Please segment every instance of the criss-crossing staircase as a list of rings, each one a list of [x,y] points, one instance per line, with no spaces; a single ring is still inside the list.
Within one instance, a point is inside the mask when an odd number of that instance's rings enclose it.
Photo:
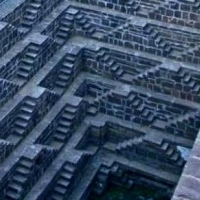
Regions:
[[[11,135],[16,135],[20,137],[24,137],[25,136],[31,122],[35,111],[36,111],[36,101],[30,98],[29,98],[25,100],[19,109],[19,111],[14,121],[14,125],[11,132],[13,134]]]
[[[65,58],[64,62],[62,64],[58,73],[57,79],[55,83],[56,87],[61,88],[61,89],[66,88],[69,84],[70,83],[70,79],[74,71],[75,64],[76,60],[76,56],[71,54],[68,54]]]
[[[39,14],[41,11],[42,4],[43,0],[31,0],[26,9],[20,24],[21,26],[22,27],[27,29],[31,29],[36,22],[36,21],[39,16]]]
[[[107,185],[107,180],[110,172],[110,168],[106,166],[101,166],[95,178],[95,180],[93,188],[93,192],[94,192],[98,194],[102,194]]]
[[[65,43],[67,39],[69,39],[70,36],[73,31],[74,25],[74,16],[69,13],[66,12],[62,19],[61,18],[60,24],[55,34],[55,41],[60,45],[64,44]]]
[[[70,138],[72,133],[73,133],[73,129],[76,123],[80,113],[80,108],[82,108],[83,102],[84,101],[79,101],[79,102],[74,104],[72,103],[67,103],[67,104],[64,110],[59,119],[57,127],[54,133],[53,132],[53,137],[51,141],[51,145],[53,146],[57,146],[59,144],[63,144]]]
[[[83,154],[78,156],[77,158],[75,155],[75,159],[72,161],[67,160],[64,164],[60,170],[57,178],[56,178],[54,187],[48,192],[50,192],[46,199],[51,200],[63,200],[68,198],[73,188],[77,185],[79,181],[82,176],[82,173],[87,163],[91,156],[91,154],[89,153],[83,153]],[[51,199],[50,197],[51,195]]]
[[[70,184],[71,182],[74,177],[76,168],[76,165],[72,163],[68,162],[66,162],[62,169],[56,184],[53,190],[53,192],[51,200],[60,200],[64,199],[64,196],[68,193],[70,189],[69,190]]]
[[[17,73],[17,78],[19,78],[25,81],[29,80],[34,69],[34,63],[38,55],[40,50],[40,46],[36,44],[30,44],[26,53],[25,54],[24,58],[21,60]]]
[[[22,198],[24,192],[24,186],[25,188],[28,181],[32,174],[34,164],[33,160],[32,160],[27,157],[21,157],[20,161],[19,161],[14,173],[14,174],[8,185],[8,188],[6,194],[6,199],[9,200],[18,200]]]

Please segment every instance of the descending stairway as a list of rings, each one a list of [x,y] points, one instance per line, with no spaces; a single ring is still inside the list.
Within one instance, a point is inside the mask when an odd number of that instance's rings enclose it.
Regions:
[[[96,57],[97,59],[98,60],[104,64],[108,66],[110,71],[113,76],[113,78],[117,78],[117,79],[121,77],[123,75],[124,71],[113,58],[112,59],[104,49],[100,49],[97,53]]]
[[[72,133],[73,128],[75,123],[77,123],[76,119],[78,111],[79,111],[79,107],[81,106],[81,101],[78,105],[68,104],[67,105],[64,110],[64,111],[59,120],[58,125],[55,132],[53,136],[53,141],[52,139],[51,145],[53,145],[59,143],[63,144],[64,143],[68,140]]]
[[[163,141],[160,146],[160,149],[166,154],[169,159],[170,160],[179,166],[183,166],[185,162],[183,158],[181,157],[181,153],[174,147],[172,146],[167,142],[163,140]]]
[[[81,177],[82,177],[82,173],[92,154],[90,153],[84,153],[82,154],[77,156],[77,158],[75,154],[73,161],[66,161],[60,171],[58,177],[55,181],[55,184],[52,190],[50,191],[51,195],[47,195],[47,199],[46,197],[45,199],[52,200],[61,200],[68,199],[69,196],[72,189],[78,184]],[[51,198],[49,199],[49,196],[51,196]]]
[[[107,185],[107,180],[110,172],[110,168],[106,166],[101,166],[96,176],[93,188],[93,192],[100,195],[101,194],[102,194],[105,189]]]
[[[148,25],[144,27],[144,30],[150,37],[151,38],[154,40],[154,46],[159,48],[163,50],[163,55],[165,56],[169,54],[172,50],[172,49],[169,44],[165,42],[165,41],[162,37],[157,30],[153,29],[153,27]]]
[[[28,6],[25,11],[25,13],[22,20],[20,24],[21,26],[22,27],[27,29],[31,29],[34,24],[34,22],[35,24],[41,10],[42,5],[42,1],[44,0],[31,0],[29,4],[28,5]]]
[[[17,72],[17,78],[19,78],[25,81],[29,80],[34,69],[34,62],[38,55],[40,50],[40,46],[36,44],[33,44],[29,45],[27,52],[25,54],[24,58],[21,60],[19,68]]]
[[[76,165],[74,163],[66,162],[62,169],[58,179],[54,188],[52,194],[51,200],[63,200],[64,198],[70,190],[70,185],[75,174],[76,169]]]
[[[21,157],[16,168],[14,172],[14,174],[8,185],[8,188],[6,192],[6,199],[9,200],[18,200],[22,199],[22,196],[25,192],[24,188],[25,188],[28,181],[31,176],[34,164],[32,160],[27,157]]]
[[[188,113],[173,120],[169,122],[166,126],[166,131],[172,134],[173,133],[182,136],[186,137],[193,140],[195,139],[198,133],[200,126],[200,113],[196,112],[191,112],[193,113]]]
[[[86,14],[80,12],[76,14],[75,19],[76,24],[81,27],[84,32],[84,35],[88,35],[91,36],[96,30],[94,26],[91,22],[90,19],[89,20],[86,16]]]
[[[32,123],[32,119],[34,112],[36,108],[36,101],[30,98],[25,100],[20,108],[18,113],[14,121],[14,125],[11,132],[12,132],[13,135],[18,135],[16,136],[24,137],[26,133],[28,128],[29,128],[29,124]]]
[[[62,19],[61,19],[59,27],[56,32],[55,35],[55,41],[60,45],[64,44],[65,43],[67,39],[69,39],[72,32],[73,32],[74,24],[74,16],[69,13],[66,12]]]
[[[160,139],[148,136],[150,137],[144,137],[144,144],[147,144],[145,145],[150,146],[159,150],[160,153],[164,155],[162,156],[166,156],[167,159],[174,164],[180,167],[183,167],[185,163],[184,157],[183,159],[181,153],[176,146],[172,145],[168,142],[160,138]]]
[[[76,59],[76,55],[70,54],[68,54],[65,58],[64,62],[62,64],[58,73],[57,79],[55,83],[56,87],[63,89],[64,88],[68,87],[68,86],[70,83],[71,76],[72,76],[74,71]]]
[[[122,153],[125,151],[127,151],[129,149],[133,149],[135,145],[137,145],[143,142],[143,137],[137,137],[133,138],[130,139],[126,140],[125,140],[122,142],[118,143],[116,147],[116,151],[121,154]]]
[[[183,84],[187,86],[189,91],[193,93],[194,94],[199,94],[200,90],[200,82],[192,76],[192,74],[186,71],[182,70],[180,70],[178,74],[178,75],[181,79],[183,82]]]

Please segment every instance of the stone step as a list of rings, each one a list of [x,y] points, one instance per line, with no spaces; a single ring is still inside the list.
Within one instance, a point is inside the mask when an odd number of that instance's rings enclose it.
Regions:
[[[67,34],[69,33],[65,32],[59,30],[56,34],[56,37],[59,37],[63,39],[67,39],[69,35]]]
[[[167,151],[166,152],[167,155],[170,156],[175,152],[175,149],[173,147],[169,147]]]
[[[116,73],[119,68],[119,65],[116,63],[111,67],[111,71],[115,73],[115,71]]]
[[[21,119],[22,120],[19,119],[17,120],[15,120],[14,124],[18,127],[23,129],[24,128],[25,130],[26,126],[27,128],[28,122]]]
[[[13,177],[13,181],[18,182],[20,184],[24,184],[27,180],[25,177],[18,174],[19,175],[14,175]]]
[[[37,54],[39,52],[40,48],[39,46],[35,45],[30,45],[28,48],[28,52],[32,52]]]
[[[29,99],[25,99],[27,100],[24,102],[25,105],[31,108],[34,108],[34,105],[35,107],[37,103],[33,100]]]
[[[124,70],[120,68],[120,69],[117,70],[116,73],[117,76],[122,76],[124,72]]]
[[[77,25],[78,24],[82,26],[88,22],[88,19],[84,18],[84,15],[82,18],[77,21]]]
[[[64,120],[60,120],[59,122],[59,126],[66,127],[67,127],[67,128],[71,126],[71,122],[69,121]]]
[[[28,176],[26,175],[30,174],[30,170],[26,168],[22,167],[17,166],[19,167],[16,168],[16,172],[20,174],[21,175]]]
[[[64,134],[68,133],[70,129],[62,126],[61,128],[60,126],[55,130],[59,133]]]
[[[68,81],[70,77],[69,75],[64,74],[60,73],[58,76],[58,79],[64,81],[64,82],[68,82]]]
[[[161,145],[161,149],[164,151],[167,151],[170,146],[169,143],[165,142],[164,141]]]
[[[68,36],[68,34],[70,30],[70,28],[62,26],[59,28],[59,31],[66,33]]]
[[[62,19],[60,23],[60,27],[64,27],[62,28],[67,27],[65,28],[70,28],[70,31],[73,27],[73,18],[71,19],[64,19],[66,18]]]
[[[33,162],[31,160],[27,160],[24,159],[20,160],[19,165],[25,167],[25,168],[29,169],[33,166]]]
[[[26,57],[22,59],[22,63],[26,64],[24,65],[29,65],[33,66],[34,62],[34,59],[31,59]]]
[[[20,65],[19,70],[20,71],[21,71],[25,74],[29,75],[30,71],[32,70],[32,66],[28,65]]]
[[[37,15],[37,10],[30,7],[28,7],[25,11],[25,12],[30,13],[35,15],[36,13]]]
[[[65,88],[68,84],[68,83],[61,80],[57,80],[59,81],[56,81],[56,86],[63,88]]]
[[[32,28],[33,22],[29,20],[23,19],[22,18],[21,25],[27,28]]]
[[[89,114],[94,116],[98,113],[98,109],[96,107],[92,106],[91,105],[87,112]]]
[[[56,193],[64,196],[67,191],[67,189],[59,186],[56,186],[54,189],[55,194]]]
[[[57,185],[64,188],[68,188],[70,184],[70,182],[64,179],[60,179],[57,181]]]
[[[129,102],[133,102],[136,98],[136,95],[132,93],[130,94],[129,95],[127,99]]]
[[[65,171],[66,172],[61,172],[60,176],[65,180],[70,181],[73,176],[73,174]]]
[[[41,4],[37,3],[31,3],[29,4],[30,8],[32,8],[38,10],[40,7],[41,9]]]
[[[71,70],[74,68],[74,64],[70,63],[71,62],[64,61],[63,64],[64,68],[67,68]]]
[[[31,115],[30,115],[26,113],[21,113],[17,115],[17,118],[24,119],[22,120],[27,120],[27,121],[31,119]]]
[[[23,189],[21,185],[13,182],[12,182],[8,185],[8,189],[14,191],[12,192],[17,192],[17,193],[21,191],[23,190],[21,189]]]
[[[75,114],[77,112],[77,108],[72,106],[69,106],[69,105],[65,108],[65,112],[68,113]]]
[[[36,15],[35,15],[26,14],[22,17],[26,20],[34,21],[36,19]]]
[[[14,127],[13,132],[15,134],[21,136],[23,136],[24,132],[25,134],[25,129],[17,127]]]
[[[135,99],[133,103],[132,102],[132,107],[136,108],[137,107],[142,104],[140,99]]]
[[[66,140],[67,135],[62,134],[57,132],[54,136],[54,138],[56,141],[63,142]]]
[[[53,194],[51,198],[51,200],[63,200],[63,195],[59,194]]]
[[[29,73],[25,72],[20,70],[20,71],[17,72],[17,76],[26,80],[29,78]]]
[[[9,191],[11,190],[7,191],[6,196],[7,198],[8,196],[9,200],[16,200],[20,198],[20,194],[12,191],[13,190]]]
[[[75,115],[70,113],[65,113],[60,117],[64,119],[64,120],[68,120],[68,121],[72,122],[75,117]]]
[[[71,69],[62,67],[59,72],[65,75],[68,75],[69,78],[72,73],[72,70]]]
[[[177,162],[180,157],[180,154],[177,152],[176,152],[169,158],[172,160],[176,162],[176,160]]]
[[[75,171],[75,167],[73,165],[65,164],[65,167],[64,165],[63,169],[68,172],[73,174]]]
[[[183,167],[185,163],[185,161],[181,158],[180,157],[177,163],[178,166]]]
[[[26,55],[27,58],[34,59],[36,58],[38,54],[34,52],[27,52]]]
[[[65,58],[66,61],[72,63],[74,63],[76,60],[76,56],[70,55],[68,54]]]

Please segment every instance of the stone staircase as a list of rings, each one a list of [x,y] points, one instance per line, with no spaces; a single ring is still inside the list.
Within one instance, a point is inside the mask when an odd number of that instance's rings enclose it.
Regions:
[[[145,145],[150,146],[158,150],[161,155],[162,153],[164,158],[165,157],[168,159],[169,163],[173,163],[173,165],[177,165],[179,167],[183,167],[186,161],[182,158],[182,156],[180,152],[177,148],[176,146],[172,145],[168,142],[160,138],[160,139],[153,137],[144,137],[144,144],[147,144]]]
[[[41,13],[42,4],[43,0],[31,0],[29,4],[28,5],[28,6],[25,11],[25,15],[24,13],[22,20],[20,24],[21,27],[27,29],[31,29],[36,22],[36,21],[39,16],[40,11]]]
[[[94,26],[91,22],[89,18],[87,18],[85,14],[80,12],[78,12],[75,17],[75,21],[76,23],[77,29],[81,29],[82,30],[78,30],[82,32],[83,30],[83,35],[89,36],[93,35],[96,30]]]
[[[163,50],[163,56],[166,56],[170,54],[172,50],[172,49],[169,45],[162,37],[157,30],[156,30],[151,26],[148,25],[144,27],[144,32],[148,34],[151,37],[148,39],[152,38],[154,42],[154,46]]]
[[[143,137],[134,137],[136,138],[127,139],[129,140],[124,140],[124,141],[117,144],[116,148],[116,152],[120,154],[123,154],[123,152],[128,151],[131,149],[134,149],[134,146],[139,144],[143,142]]]
[[[178,135],[186,137],[192,139],[192,140],[195,139],[198,133],[200,126],[200,114],[197,112],[191,112],[193,113],[188,113],[175,119],[174,120],[169,122],[166,126],[166,131],[172,134],[172,133]]]
[[[114,59],[110,56],[106,50],[102,49],[101,49],[97,52],[96,59],[98,60],[108,67],[114,79],[119,79],[124,73],[124,71],[115,60],[116,59]]]
[[[36,110],[36,104],[37,104],[35,100],[30,98],[29,98],[24,101],[19,109],[19,110],[18,114],[17,114],[13,124],[14,124],[12,129],[11,131],[12,135],[15,135],[19,137],[23,137],[27,134],[27,130],[29,129],[30,124],[31,124],[33,119],[34,113]]]
[[[51,200],[60,200],[64,199],[64,198],[70,190],[70,185],[75,175],[76,168],[76,164],[70,162],[66,162],[61,170],[59,177],[56,183],[54,188],[53,189]]]
[[[70,14],[70,12],[66,12],[62,19],[61,19],[59,27],[56,32],[55,35],[55,41],[60,45],[64,44],[65,43],[67,39],[69,39],[71,34],[72,34],[74,26],[74,15]]]
[[[179,70],[178,76],[182,79],[184,85],[186,85],[188,90],[193,93],[199,94],[200,90],[200,81],[196,79],[196,81],[193,77],[192,74],[188,72],[183,70]]]
[[[56,87],[60,89],[67,88],[69,86],[71,78],[74,72],[75,65],[76,59],[76,55],[70,54],[69,54],[65,57],[64,61],[61,66],[58,72],[58,74],[57,79],[55,83]]]
[[[40,50],[40,46],[36,44],[30,44],[26,53],[25,54],[24,58],[21,60],[20,65],[17,72],[17,78],[19,78],[26,81],[29,80],[34,69],[34,63],[38,55]]]
[[[167,142],[163,140],[163,141],[160,146],[160,149],[166,154],[169,159],[169,160],[173,162],[177,165],[181,167],[183,167],[183,166],[185,163],[184,159],[182,158],[181,154],[176,148],[172,146]]]
[[[51,145],[55,146],[57,144],[62,144],[64,143],[70,138],[73,131],[74,126],[77,122],[76,118],[78,117],[79,113],[79,109],[82,105],[83,102],[81,101],[77,104],[73,104],[67,103],[67,104],[58,122],[58,124],[53,136],[53,140],[51,141]]]
[[[135,110],[133,110],[134,116],[131,117],[131,121],[135,122],[136,123],[143,123],[145,125],[150,125],[154,120],[154,114],[145,104],[141,98],[139,98],[134,94],[130,93],[128,97],[128,103],[131,107],[131,108]]]
[[[32,174],[34,164],[33,160],[32,160],[27,157],[21,157],[21,158],[18,163],[14,172],[14,174],[8,185],[8,188],[6,192],[6,199],[11,200],[18,200],[22,199],[22,198],[24,191],[25,193],[24,188],[28,182],[28,181]]]
[[[94,180],[93,192],[99,195],[103,195],[102,194],[106,188],[108,183],[108,179],[110,174],[113,175],[113,174],[118,176],[122,178],[122,175],[119,169],[120,169],[118,164],[114,162],[110,165],[101,165],[101,166],[98,171]]]
[[[77,157],[75,155],[75,159],[72,161],[66,161],[60,171],[57,179],[55,182],[53,189],[51,187],[51,198],[49,199],[49,194],[48,197],[49,200],[63,200],[68,198],[73,188],[77,185],[79,181],[82,176],[83,171],[87,163],[91,156],[91,154],[89,153],[83,153],[83,154]]]
[[[107,181],[110,173],[110,168],[107,166],[101,166],[95,178],[93,189],[93,192],[97,194],[101,195],[105,189],[107,185]]]

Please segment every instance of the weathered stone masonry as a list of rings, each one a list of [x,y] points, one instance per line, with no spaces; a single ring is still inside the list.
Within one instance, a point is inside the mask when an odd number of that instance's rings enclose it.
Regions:
[[[87,200],[91,193],[102,194],[110,183],[116,183],[131,188],[134,184],[145,185],[153,187],[162,192],[170,199],[179,200],[185,199],[200,200],[199,188],[200,180],[198,172],[199,164],[199,145],[200,111],[199,105],[200,95],[200,32],[200,3],[195,0],[88,0],[8,0],[0,3],[0,190],[0,200]],[[182,151],[191,152],[189,159]]]

